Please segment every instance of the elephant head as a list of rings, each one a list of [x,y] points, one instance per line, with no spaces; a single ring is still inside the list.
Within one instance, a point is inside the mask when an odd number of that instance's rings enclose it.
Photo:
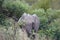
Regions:
[[[18,23],[21,23],[22,20],[23,24],[24,24],[26,25],[22,25],[22,29],[26,30],[26,31],[29,37],[32,33],[32,31],[33,29],[36,34],[38,31],[40,22],[38,16],[35,14],[32,15],[24,13],[19,20]]]

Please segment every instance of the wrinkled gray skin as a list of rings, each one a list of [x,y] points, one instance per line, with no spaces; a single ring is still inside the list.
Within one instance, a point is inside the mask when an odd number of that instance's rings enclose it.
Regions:
[[[32,33],[32,31],[33,29],[36,34],[38,31],[40,22],[38,16],[35,14],[32,15],[24,13],[21,18],[20,18],[18,22],[22,21],[20,20],[25,21],[25,25],[22,25],[22,29],[26,30],[26,31],[29,37]]]

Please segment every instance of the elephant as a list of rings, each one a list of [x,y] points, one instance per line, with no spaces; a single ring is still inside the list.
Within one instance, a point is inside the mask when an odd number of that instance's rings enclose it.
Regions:
[[[32,31],[33,29],[35,33],[37,33],[39,28],[40,22],[39,17],[35,14],[32,15],[24,13],[18,21],[19,24],[21,21],[25,24],[21,26],[23,27],[22,28],[24,31],[25,29],[28,35],[29,38],[32,33]]]

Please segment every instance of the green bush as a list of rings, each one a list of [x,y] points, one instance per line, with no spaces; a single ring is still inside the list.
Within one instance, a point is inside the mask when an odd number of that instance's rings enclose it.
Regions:
[[[44,29],[47,29],[48,25],[49,24],[55,20],[55,19],[60,18],[59,14],[60,16],[60,11],[59,10],[47,9],[47,11],[46,11],[43,9],[36,9],[34,10],[33,10],[29,13],[33,14],[37,14],[38,17],[39,15],[40,23],[40,27]]]
[[[40,29],[42,30],[39,30],[39,34],[41,35],[44,34],[52,38],[52,39],[56,37],[56,38],[59,37],[58,40],[59,40],[60,36],[60,10],[47,9],[47,11],[44,11],[44,9],[36,9],[30,12],[32,14],[37,14],[39,16],[40,20]]]
[[[51,9],[47,9],[47,12],[46,12],[48,16],[49,17],[54,19],[59,18],[60,13],[59,10],[54,10],[50,8]]]
[[[56,19],[60,17],[59,14],[60,16],[60,12],[58,10],[48,9],[47,8],[46,14],[48,19],[48,23],[50,23],[54,21],[54,19]]]
[[[0,8],[2,5],[4,0],[0,0]]]
[[[5,18],[6,17],[2,14],[0,14],[0,24],[3,25]]]
[[[12,26],[13,26],[15,21],[11,18],[7,18],[5,15],[1,14],[0,15],[0,27],[7,29]]]
[[[11,18],[6,18],[4,21],[3,26],[6,30],[7,29],[12,26],[14,26],[14,22],[16,22]]]
[[[29,7],[28,8],[28,4],[24,3],[19,0],[5,0],[2,6],[3,8],[9,10],[7,11],[11,13],[9,14],[16,16],[18,18],[25,12],[27,12]]]
[[[58,40],[59,40],[60,36],[60,18],[56,19],[55,18],[54,22],[52,22],[48,25],[48,29],[47,29],[51,35],[52,36],[57,38],[58,36]]]
[[[32,8],[35,9],[43,8],[44,10],[48,10],[46,9],[50,8],[50,0],[38,0],[34,5],[33,3]]]
[[[55,19],[53,23],[52,21],[48,26],[50,30],[51,29],[53,31],[59,30],[60,32],[60,19]]]

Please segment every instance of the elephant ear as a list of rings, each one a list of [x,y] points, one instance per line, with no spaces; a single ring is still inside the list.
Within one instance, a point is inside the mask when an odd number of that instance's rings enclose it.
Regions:
[[[36,18],[39,19],[37,15],[35,14],[31,15],[33,16],[34,19],[35,17],[34,21]]]
[[[24,13],[20,18],[20,19],[24,19],[24,17],[28,14]]]
[[[18,21],[18,25],[19,24],[23,21],[24,21],[24,19],[27,14],[25,12],[20,18]]]
[[[32,15],[35,21],[35,22],[40,24],[40,20],[38,16],[35,14]]]
[[[18,21],[18,25],[20,26],[24,26],[25,24],[25,20],[24,19],[27,14],[25,12],[20,18]]]
[[[35,14],[31,15],[34,16],[38,16]]]
[[[34,19],[34,31],[37,32],[38,32],[39,27],[40,23],[39,17],[35,14],[32,15]]]
[[[19,19],[18,22],[22,20],[23,18],[24,20],[24,17],[28,14],[24,13]]]

